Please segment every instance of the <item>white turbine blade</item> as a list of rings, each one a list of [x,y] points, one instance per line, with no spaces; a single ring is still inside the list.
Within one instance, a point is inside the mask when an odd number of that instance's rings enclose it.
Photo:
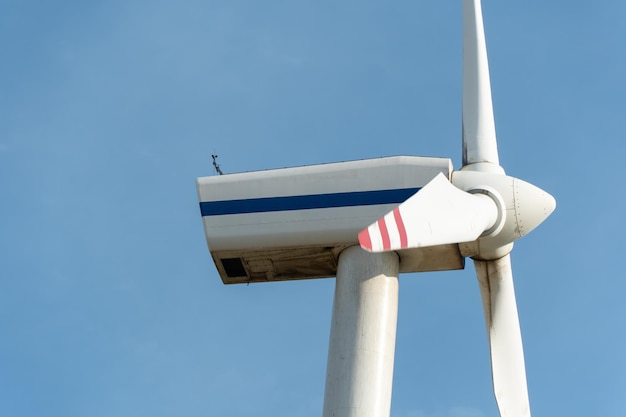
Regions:
[[[502,258],[492,261],[474,261],[480,288],[490,345],[492,373],[494,392],[501,417],[530,417],[530,413],[522,342],[514,290],[511,267],[510,256],[506,255]]]
[[[480,0],[463,0],[463,96],[462,100],[463,152],[463,165],[485,162],[499,165],[492,101],[488,63],[483,22]]]
[[[453,186],[443,174],[440,174],[419,191],[392,211],[359,233],[359,242],[362,248],[371,252],[379,252],[473,241],[494,224],[497,218],[497,206],[488,196],[470,194]]]

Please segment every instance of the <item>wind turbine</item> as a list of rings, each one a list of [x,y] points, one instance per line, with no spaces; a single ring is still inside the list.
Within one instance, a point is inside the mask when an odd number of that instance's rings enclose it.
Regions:
[[[501,417],[530,417],[522,343],[512,278],[510,255],[514,241],[530,232],[551,214],[557,204],[552,196],[527,182],[506,175],[499,164],[486,49],[480,0],[463,0],[463,167],[453,172],[451,160],[442,158],[399,157],[224,175],[198,179],[197,186],[208,247],[224,283],[259,282],[336,276],[336,280],[324,402],[324,416],[388,416],[390,411],[397,311],[398,273],[456,269],[463,269],[465,256],[472,258],[478,278],[489,340],[494,391]]]

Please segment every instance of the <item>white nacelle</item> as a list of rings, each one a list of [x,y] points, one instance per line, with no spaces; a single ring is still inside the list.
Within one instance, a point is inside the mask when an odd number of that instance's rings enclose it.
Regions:
[[[328,277],[335,276],[338,256],[343,249],[358,244],[358,232],[407,199],[441,172],[449,179],[452,171],[451,160],[444,158],[414,157],[394,157],[252,172],[198,178],[197,187],[208,247],[224,283],[256,282]],[[460,269],[465,265],[457,244],[400,251],[400,272],[409,272]]]

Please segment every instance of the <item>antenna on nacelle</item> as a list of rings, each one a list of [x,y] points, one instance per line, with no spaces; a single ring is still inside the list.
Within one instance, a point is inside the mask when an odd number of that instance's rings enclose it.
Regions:
[[[219,175],[223,175],[223,173],[218,163],[217,162],[218,155],[214,154],[211,154],[212,158],[213,162],[212,162],[214,167],[216,171]]]

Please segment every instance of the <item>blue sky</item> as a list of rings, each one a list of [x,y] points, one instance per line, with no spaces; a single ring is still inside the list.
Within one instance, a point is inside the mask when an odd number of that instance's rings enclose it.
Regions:
[[[458,169],[461,155],[461,2],[424,1],[175,1],[3,1],[0,10],[0,309],[0,416],[183,416],[321,416],[334,279],[241,286],[222,285],[205,245],[195,188],[195,177],[213,174],[210,155],[216,152],[225,173],[395,155],[450,156]],[[626,415],[626,353],[623,256],[624,210],[626,80],[626,3],[617,1],[483,1],[501,163],[508,173],[536,184],[557,198],[557,211],[540,227],[515,245],[513,264],[526,357],[531,406],[535,416]],[[403,275],[401,279],[392,415],[398,417],[497,417],[491,386],[487,344],[477,283],[470,262],[466,271]]]

